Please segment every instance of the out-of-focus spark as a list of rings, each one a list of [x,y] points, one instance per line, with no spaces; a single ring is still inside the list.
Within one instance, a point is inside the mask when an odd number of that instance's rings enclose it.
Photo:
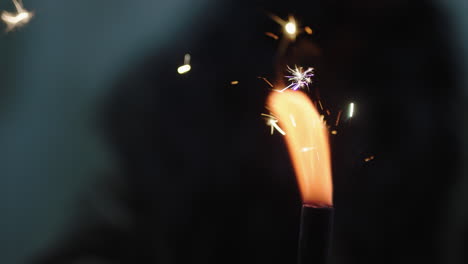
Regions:
[[[257,77],[259,78],[266,82],[272,89],[274,87],[272,83],[268,81],[269,80],[264,77]]]
[[[307,25],[304,29],[304,30],[307,34],[312,35],[313,34],[313,30],[308,26]]]
[[[332,129],[331,134],[336,135],[338,134],[337,130],[333,130]]]
[[[277,40],[279,39],[279,37],[273,33],[269,32],[265,32],[265,35],[274,39]]]
[[[289,116],[293,126],[296,127],[297,125],[293,115],[291,113]]]
[[[7,32],[12,30],[16,28],[17,27],[22,26],[26,24],[30,21],[33,16],[33,13],[26,10],[23,6],[22,0],[13,0],[13,4],[14,4],[16,9],[16,13],[9,12],[4,10],[1,14],[1,18],[7,26],[6,30]]]
[[[292,74],[293,75],[287,76],[286,76],[291,83],[291,84],[281,90],[281,92],[282,92],[288,89],[295,90],[306,87],[309,88],[309,84],[312,82],[312,78],[314,75],[313,71],[314,69],[310,67],[306,70],[304,72],[303,67],[299,67],[295,66],[294,70],[288,66],[288,72]]]
[[[352,118],[354,115],[354,103],[350,103],[349,108],[349,118]]]
[[[320,109],[323,111],[323,106],[320,100],[318,101]]]
[[[235,85],[239,84],[239,81],[231,81],[231,85]]]
[[[301,150],[301,152],[307,152],[315,149],[315,147],[303,147]]]
[[[342,111],[341,109],[338,113],[337,118],[335,124],[335,126],[338,126],[339,124],[342,112]]]
[[[331,114],[330,110],[327,109],[326,111],[327,115],[331,115]]]
[[[271,128],[271,135],[273,135],[275,129],[284,136],[286,133],[279,127],[277,123],[278,123],[278,119],[274,116],[269,114],[262,114],[264,113],[260,114],[264,117],[267,123]]]
[[[177,70],[179,74],[184,74],[190,71],[191,69],[190,61],[191,57],[190,54],[185,54],[184,59],[184,65],[180,66]]]
[[[366,158],[365,157],[364,161],[367,162],[371,161],[375,159],[375,156],[371,156]]]
[[[296,24],[293,18],[290,17],[290,19],[286,24],[284,28],[285,28],[286,33],[287,33],[291,36],[296,36],[297,28]]]

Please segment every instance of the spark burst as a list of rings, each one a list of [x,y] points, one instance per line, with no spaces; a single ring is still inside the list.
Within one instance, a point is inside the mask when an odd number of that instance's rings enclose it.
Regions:
[[[293,82],[291,84],[281,90],[281,92],[282,92],[288,89],[297,90],[301,88],[307,87],[308,90],[309,88],[309,84],[312,83],[312,78],[314,75],[313,70],[315,69],[310,67],[305,71],[304,72],[303,67],[299,67],[295,66],[294,70],[288,66],[288,72],[292,74],[292,75],[286,77],[289,81]]]
[[[262,112],[261,117],[262,115],[265,119],[268,126],[270,126],[271,130],[271,135],[273,135],[275,129],[284,136],[286,134],[277,124],[279,120],[274,116],[270,114],[263,114]]]
[[[33,16],[33,13],[26,10],[23,6],[22,0],[13,0],[13,4],[14,4],[16,9],[16,13],[9,12],[4,10],[1,14],[1,18],[7,26],[6,30],[7,32],[12,30],[16,28],[17,27],[22,26],[26,24],[30,21]]]

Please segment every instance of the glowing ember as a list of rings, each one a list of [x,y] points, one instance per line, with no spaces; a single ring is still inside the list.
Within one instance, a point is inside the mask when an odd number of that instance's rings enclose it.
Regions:
[[[239,84],[239,81],[233,81],[232,80],[231,85],[235,85]]]
[[[313,30],[308,26],[307,25],[304,29],[304,30],[307,34],[312,35],[313,34]]]
[[[271,129],[271,135],[273,135],[275,129],[284,136],[286,134],[278,125],[278,120],[275,116],[267,114],[261,114],[265,119],[267,123],[267,125],[269,125]]]
[[[33,13],[28,11],[24,9],[23,4],[21,0],[13,0],[13,4],[14,4],[16,9],[16,13],[12,13],[7,11],[3,11],[1,14],[1,18],[7,26],[6,31],[10,31],[16,28],[17,27],[27,24],[31,19],[33,17]]]
[[[277,40],[279,39],[279,37],[273,33],[269,32],[265,32],[265,35],[274,39]]]
[[[310,67],[306,70],[304,72],[303,67],[297,67],[297,66],[293,69],[288,66],[288,72],[293,74],[289,76],[285,76],[289,79],[287,80],[292,82],[291,84],[281,90],[281,92],[282,92],[288,89],[295,90],[306,87],[309,88],[309,84],[312,83],[312,77],[314,76],[313,71],[314,69]]]
[[[276,92],[272,92],[267,101],[267,106],[278,119],[286,134],[285,137],[296,174],[304,204],[319,206],[332,206],[332,186],[330,152],[328,142],[328,132],[319,114],[309,99],[304,93],[300,92],[286,91],[282,93]],[[294,122],[288,122],[285,120],[291,120],[292,115]]]

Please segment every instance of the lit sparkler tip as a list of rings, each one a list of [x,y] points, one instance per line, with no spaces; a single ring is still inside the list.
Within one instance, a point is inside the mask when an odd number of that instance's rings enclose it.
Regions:
[[[312,83],[312,78],[314,75],[313,70],[315,69],[310,67],[308,69],[304,71],[302,67],[297,67],[296,65],[294,69],[288,66],[287,65],[288,72],[293,75],[288,76],[284,76],[289,79],[287,80],[292,82],[291,84],[281,90],[281,92],[286,90],[289,89],[296,91],[297,90],[305,87],[309,88],[309,84]]]
[[[22,1],[18,0],[13,0],[13,4],[14,4],[16,9],[16,13],[9,12],[4,10],[1,14],[1,18],[3,22],[7,25],[6,32],[10,31],[16,28],[17,27],[22,26],[26,24],[31,20],[33,16],[33,12],[30,12],[26,10],[23,6]]]
[[[294,17],[290,16],[288,22],[284,24],[284,29],[287,34],[288,34],[291,39],[295,39],[297,35],[297,26]]]

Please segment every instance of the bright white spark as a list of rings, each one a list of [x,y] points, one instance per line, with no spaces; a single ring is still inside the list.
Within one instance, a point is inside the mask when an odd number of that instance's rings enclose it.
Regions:
[[[312,83],[312,78],[314,75],[313,70],[315,69],[310,67],[305,71],[304,72],[303,67],[299,67],[295,66],[294,70],[288,66],[288,72],[292,74],[293,75],[287,76],[286,76],[291,83],[291,84],[281,90],[281,92],[282,92],[288,89],[297,90],[305,87],[309,88],[309,84]]]
[[[184,74],[190,71],[191,69],[190,61],[191,57],[190,54],[185,54],[184,59],[184,65],[180,66],[177,70],[179,74]]]
[[[278,123],[278,119],[272,115],[264,114],[260,114],[265,117],[268,126],[269,125],[271,129],[271,135],[273,135],[275,129],[284,136],[286,133],[279,127],[277,123]]]
[[[291,22],[288,22],[285,26],[285,30],[288,34],[293,35],[295,35],[297,30],[297,27],[295,23],[290,21]]]
[[[7,26],[7,27],[6,31],[10,31],[17,27],[27,24],[31,19],[33,17],[33,13],[26,10],[23,6],[22,0],[13,0],[13,4],[14,4],[16,9],[16,13],[12,13],[7,11],[3,11],[1,14],[1,18]]]
[[[349,108],[349,118],[352,118],[354,114],[354,103],[350,103]]]
[[[315,149],[315,147],[303,147],[301,150],[301,152],[307,152]]]

